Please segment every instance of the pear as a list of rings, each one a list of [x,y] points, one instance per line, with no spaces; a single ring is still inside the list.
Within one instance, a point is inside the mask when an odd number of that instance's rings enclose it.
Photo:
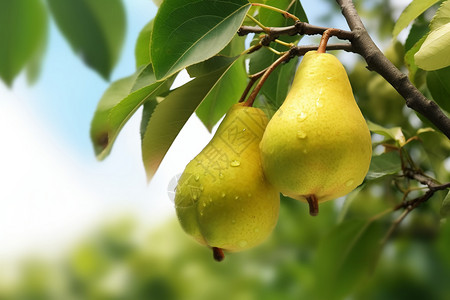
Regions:
[[[240,251],[255,246],[265,240],[275,227],[278,217],[280,201],[278,192],[266,181],[262,168],[259,148],[259,144],[268,121],[266,116],[262,110],[239,103],[231,107],[209,143],[186,167],[178,182],[175,197],[176,212],[182,228],[197,241],[212,248],[216,260],[224,259],[222,250],[233,252]]]
[[[269,182],[285,195],[298,200],[307,201],[310,205],[310,214],[315,215],[318,211],[318,203],[340,197],[347,194],[361,184],[368,170],[372,154],[371,136],[367,125],[355,101],[345,69],[336,57],[330,54],[311,51],[304,56],[294,78],[293,83],[284,102],[269,122],[260,144],[263,169]]]

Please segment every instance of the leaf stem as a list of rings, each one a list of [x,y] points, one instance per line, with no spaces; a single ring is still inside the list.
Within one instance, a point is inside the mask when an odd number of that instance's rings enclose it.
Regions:
[[[270,28],[269,28],[265,26],[258,20],[252,16],[248,14],[246,14],[246,17],[250,19],[260,27],[264,30],[264,32],[268,33],[270,32]]]
[[[273,41],[277,43],[285,46],[291,48],[295,46],[296,45],[292,43],[288,43],[278,39],[276,39]]]
[[[284,54],[286,52],[280,52],[271,47],[267,46],[264,48],[266,48],[277,55],[278,55],[280,56]]]
[[[292,14],[284,10],[271,6],[265,4],[257,3],[252,3],[252,6],[258,6],[263,7],[267,9],[268,9],[281,13],[284,17],[294,19],[292,20],[299,21],[299,18]]]

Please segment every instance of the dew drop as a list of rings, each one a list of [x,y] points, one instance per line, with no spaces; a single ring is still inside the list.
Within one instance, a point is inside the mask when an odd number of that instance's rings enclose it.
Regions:
[[[301,130],[298,130],[297,133],[297,137],[300,139],[305,139],[307,136],[305,132]]]
[[[247,245],[247,241],[243,240],[242,240],[238,242],[239,247],[243,248]]]
[[[240,165],[240,161],[236,160],[234,160],[230,162],[230,166],[235,167],[241,166]]]
[[[223,179],[222,178],[224,177],[223,173],[219,173],[219,178]]]
[[[239,198],[239,196],[235,196],[235,200],[238,200]]]
[[[200,216],[203,216],[203,211],[201,211],[200,214]]]
[[[250,197],[253,195],[250,193],[248,193],[247,196]]]
[[[197,200],[198,196],[197,198],[197,195],[194,194],[192,197],[194,201]]]
[[[316,100],[316,106],[319,107],[323,107],[323,103],[321,102],[319,98]]]
[[[221,196],[223,199],[226,195],[224,192],[222,192]]]
[[[306,154],[308,153],[307,149],[303,149],[303,153]]]
[[[198,174],[196,175],[195,175],[194,179],[196,180],[194,181],[199,181],[200,177]]]
[[[350,186],[353,185],[354,181],[355,180],[351,179],[349,180],[344,184],[348,187]]]
[[[302,113],[298,114],[297,118],[298,122],[302,122],[309,116],[304,112],[300,112]]]
[[[209,201],[211,204],[213,201],[213,200],[210,196]]]
[[[246,128],[243,128],[242,131],[245,132],[246,130]]]
[[[207,204],[205,203],[207,202],[203,202],[203,207],[206,207]]]

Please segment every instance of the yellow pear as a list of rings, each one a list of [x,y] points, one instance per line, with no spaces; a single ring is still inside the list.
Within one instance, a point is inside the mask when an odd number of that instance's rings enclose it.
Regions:
[[[186,167],[180,178],[176,189],[175,200],[176,212],[180,223],[185,232],[192,236],[200,243],[213,248],[216,260],[224,259],[222,250],[231,251],[240,251],[254,246],[262,242],[271,233],[277,222],[279,210],[279,193],[265,179],[262,168],[259,148],[259,144],[268,121],[266,116],[262,110],[239,103],[232,106],[209,143]]]
[[[371,136],[367,125],[355,101],[345,69],[335,56],[310,50],[304,57],[297,71],[289,92],[284,102],[268,124],[260,144],[261,154],[264,172],[269,182],[285,195],[298,200],[309,201],[311,215],[317,214],[318,202],[330,200],[345,195],[361,184],[368,170],[372,154]]]

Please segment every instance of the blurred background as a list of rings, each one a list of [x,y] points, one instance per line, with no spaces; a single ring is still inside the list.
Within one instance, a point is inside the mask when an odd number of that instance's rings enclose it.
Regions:
[[[2,142],[0,149],[0,299],[301,299],[450,299],[450,226],[440,222],[433,207],[415,211],[381,252],[369,256],[359,255],[373,240],[361,240],[345,261],[343,268],[349,267],[344,278],[337,278],[328,268],[330,261],[340,259],[333,256],[334,247],[348,243],[348,236],[363,224],[358,221],[344,228],[337,226],[345,199],[323,204],[318,218],[309,217],[305,204],[282,198],[280,220],[272,236],[259,247],[243,253],[230,254],[220,265],[213,260],[210,250],[198,245],[182,231],[176,220],[173,204],[168,195],[170,182],[207,143],[212,136],[195,116],[191,118],[176,140],[151,183],[147,185],[140,152],[139,111],[127,124],[119,136],[110,156],[103,162],[96,161],[89,136],[90,123],[98,101],[110,83],[80,62],[51,19],[49,26],[49,35],[40,77],[35,85],[29,85],[24,74],[20,75],[10,88],[0,81],[0,135]],[[368,98],[380,96],[390,99],[387,105],[374,110],[370,101],[360,104],[361,109],[381,124],[404,125],[413,128],[423,125],[419,119],[404,108],[403,100],[376,78],[372,78],[355,55],[342,53],[340,58],[349,69],[351,78]],[[125,0],[126,24],[125,40],[120,59],[111,76],[112,81],[134,73],[134,48],[139,32],[156,13],[157,7],[150,0]],[[356,1],[370,31],[381,48],[389,48],[393,44],[389,36],[394,21],[410,1]],[[348,216],[370,216],[402,195],[393,190],[387,181],[380,181],[364,189],[346,210]],[[301,1],[311,23],[323,26],[348,28],[334,1],[309,1]],[[450,159],[441,159],[447,148],[443,147],[442,153],[435,154],[443,174],[450,172]],[[429,136],[427,143],[444,144],[441,138]],[[181,74],[173,86],[188,80],[188,76]],[[317,38],[305,38],[302,43],[316,42]],[[361,272],[358,264],[371,265]],[[399,38],[404,42],[407,32]],[[369,85],[363,79],[371,78]]]

